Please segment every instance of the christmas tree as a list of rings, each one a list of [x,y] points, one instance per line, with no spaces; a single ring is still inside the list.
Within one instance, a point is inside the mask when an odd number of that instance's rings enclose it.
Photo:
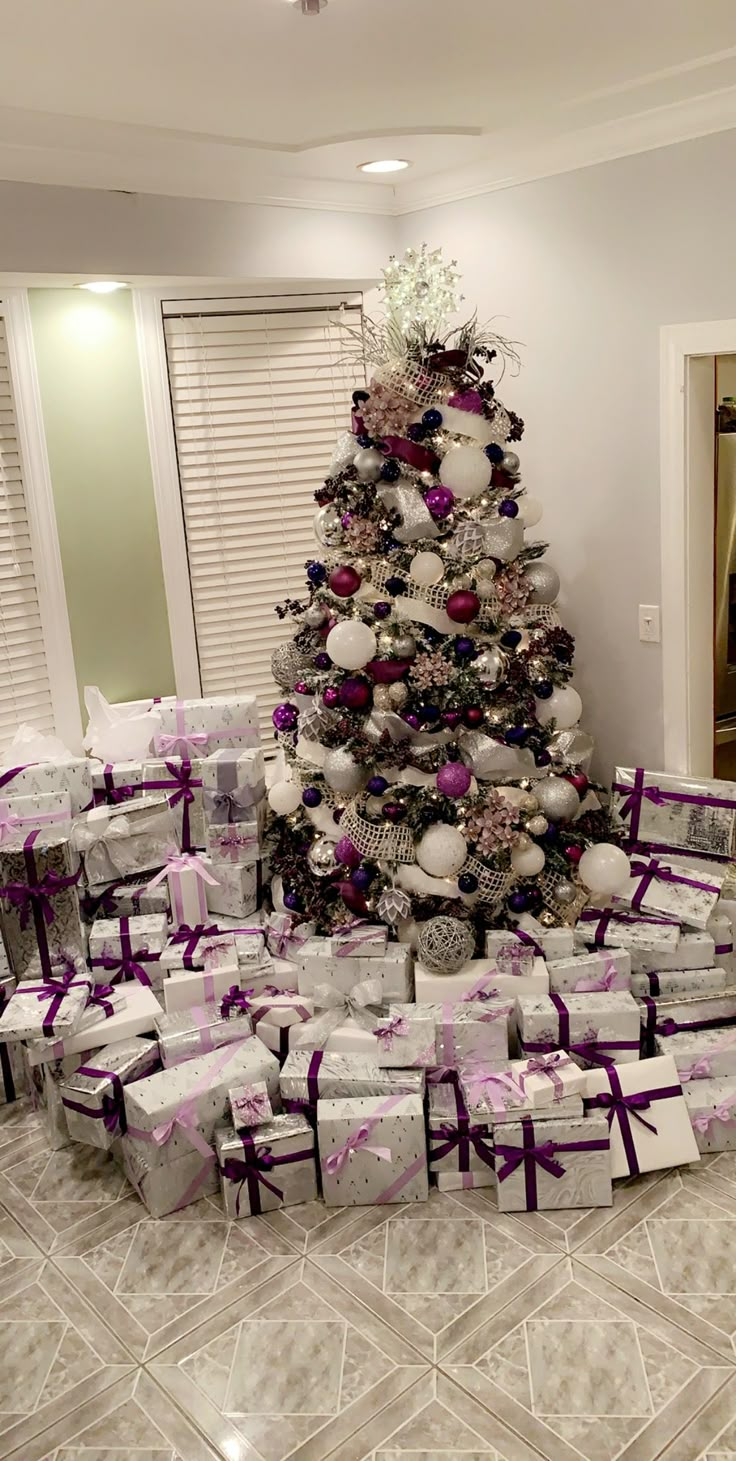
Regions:
[[[307,597],[278,607],[297,624],[294,638],[273,652],[273,674],[288,696],[272,716],[285,761],[269,797],[275,820],[272,864],[275,902],[326,933],[354,917],[384,921],[399,938],[414,940],[421,927],[420,953],[434,967],[454,968],[479,947],[483,927],[511,926],[526,912],[548,926],[574,922],[591,893],[604,897],[625,882],[629,870],[603,799],[587,779],[594,742],[580,727],[581,699],[571,683],[574,643],[555,609],[560,584],[542,543],[526,539],[542,512],[522,487],[518,444],[524,424],[495,392],[499,378],[519,365],[516,349],[473,318],[452,329],[447,322],[457,310],[458,268],[424,246],[390,262],[384,272],[385,315],[350,340],[364,362],[368,385],[353,395],[352,431],[341,439],[327,478],[317,491],[315,529],[322,551],[306,564]]]

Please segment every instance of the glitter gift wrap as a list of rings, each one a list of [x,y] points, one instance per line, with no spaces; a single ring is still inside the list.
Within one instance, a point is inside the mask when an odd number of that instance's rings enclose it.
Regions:
[[[725,970],[720,968],[695,968],[691,969],[654,971],[632,974],[631,991],[634,996],[640,999],[646,996],[701,995],[707,995],[719,992],[726,988],[727,978]]]
[[[580,1119],[573,1118],[540,1120],[535,1117],[525,1117],[519,1122],[508,1123],[495,1137],[497,1196],[499,1210],[509,1212],[611,1206],[613,1201],[610,1160],[609,1131],[605,1116]]]
[[[194,1007],[209,1003],[220,1003],[238,980],[238,971],[237,964],[201,970],[171,969],[163,982],[162,991],[164,1007],[168,1014],[188,1010]]]
[[[616,767],[612,784],[613,806],[624,823],[630,838],[635,841],[652,843],[662,847],[730,857],[736,853],[736,791],[733,783],[691,778],[634,768]]]
[[[153,991],[137,983],[131,983],[116,992],[124,993],[125,1005],[107,1018],[100,1010],[96,1023],[86,1024],[88,1010],[73,1033],[55,1038],[34,1040],[25,1047],[28,1064],[33,1067],[67,1056],[77,1056],[75,1067],[80,1063],[82,1053],[130,1038],[136,1035],[155,1034],[155,1021],[162,1013],[161,1007]]]
[[[205,842],[201,771],[201,761],[172,755],[160,760],[152,760],[144,762],[144,782],[147,792],[166,795],[176,828],[176,839],[185,853],[203,847]]]
[[[255,1082],[234,1087],[228,1091],[228,1103],[235,1131],[259,1127],[272,1120],[274,1112],[265,1082]]]
[[[9,1041],[25,1038],[57,1037],[75,1031],[79,1025],[91,990],[92,977],[81,959],[50,970],[49,976],[20,982],[0,1014],[0,1040]]]
[[[470,959],[458,972],[448,975],[437,974],[428,970],[417,960],[414,971],[415,997],[417,1003],[441,1003],[462,1001],[466,997],[486,999],[496,998],[515,999],[522,995],[545,994],[550,986],[545,961],[537,957],[528,973],[502,973],[494,961],[486,959]]]
[[[16,797],[37,796],[68,793],[71,799],[72,813],[76,816],[92,806],[93,796],[90,763],[87,758],[72,758],[63,762],[38,762],[22,766],[0,765],[0,798],[13,802]]]
[[[425,1085],[425,1071],[417,1069],[382,1069],[371,1059],[356,1055],[333,1054],[320,1051],[297,1051],[290,1052],[281,1071],[280,1087],[285,1109],[314,1111],[318,1100],[329,1098],[375,1096],[402,1093],[423,1096]]]
[[[255,821],[257,830],[263,823],[262,810],[266,792],[264,756],[261,749],[247,749],[221,748],[201,761],[201,773],[206,823],[213,826]]]
[[[234,933],[234,938],[238,963],[244,969],[257,969],[263,960],[265,953],[265,939],[262,932],[254,928],[252,931],[241,930]]]
[[[143,795],[143,761],[122,761],[107,763],[97,760],[90,760],[90,766],[95,805],[115,805]]]
[[[427,1147],[423,1103],[418,1096],[396,1094],[388,1097],[361,1097],[320,1100],[317,1107],[317,1132],[324,1201],[331,1207],[424,1201],[428,1199]]]
[[[632,973],[646,973],[652,971],[706,969],[715,966],[715,943],[712,937],[707,931],[683,930],[678,943],[675,947],[665,952],[639,948],[630,948]]]
[[[658,918],[620,909],[591,908],[582,909],[576,929],[586,944],[597,948],[626,949],[630,951],[633,969],[637,954],[664,956],[674,956],[681,939],[681,929],[679,921],[674,918]]]
[[[45,828],[64,836],[69,836],[72,820],[71,799],[69,793],[45,793],[35,796],[19,796],[10,801],[4,799],[0,791],[0,846],[16,831],[28,832]]]
[[[694,1080],[736,1076],[736,1027],[723,1029],[693,1031],[655,1037],[654,1047],[657,1054],[671,1056],[676,1065],[679,1079],[683,1086]]]
[[[125,1136],[119,1141],[124,1173],[152,1217],[158,1218],[166,1216],[218,1191],[219,1184],[215,1151],[208,1149],[207,1155],[192,1147],[162,1165],[154,1162],[149,1152],[143,1152]]]
[[[330,953],[329,940],[310,939],[296,956],[299,967],[299,992],[311,996],[318,985],[328,984],[341,993],[349,993],[355,984],[367,978],[380,981],[382,1001],[409,1002],[414,994],[412,956],[408,944],[388,943],[385,954],[379,957],[341,956]]]
[[[128,881],[119,881],[86,893],[82,898],[82,910],[86,919],[93,921],[97,918],[117,918],[162,913],[168,916],[170,904],[167,884],[163,883],[153,888],[149,887],[147,878],[134,878]]]
[[[278,1061],[256,1036],[251,1036],[124,1087],[127,1140],[152,1165],[165,1165],[183,1153],[195,1150],[205,1157],[212,1155],[214,1125],[225,1116],[229,1090],[233,1084],[261,1080],[265,1082],[272,1098],[278,1095]]]
[[[666,1056],[588,1073],[584,1103],[587,1116],[604,1117],[610,1129],[612,1177],[617,1178],[666,1168],[698,1159],[698,1152],[675,1063]]]
[[[705,936],[711,936],[714,942],[714,956],[713,963],[727,971],[736,980],[736,959],[734,955],[734,934],[731,919],[724,912],[720,912],[718,903],[714,912],[708,922]]]
[[[95,921],[89,931],[89,952],[90,964],[98,979],[114,984],[120,981],[134,980],[160,991],[163,978],[161,957],[167,941],[168,926],[165,913],[126,916],[115,919],[102,918]]]
[[[693,1132],[699,1151],[705,1153],[732,1150],[736,1149],[736,1076],[691,1081],[684,1086],[684,1096]]]
[[[562,996],[555,993],[537,998],[522,996],[517,1003],[520,1051],[524,1057],[542,1055],[562,1049],[574,1056],[575,1062],[585,1067],[639,1060],[640,1043],[640,1008],[627,990],[604,993],[579,993]]]
[[[213,696],[200,699],[166,699],[156,706],[161,720],[161,729],[154,737],[155,753],[168,757],[174,755],[203,758],[222,748],[257,748],[259,743],[257,700],[253,695]]]
[[[216,1145],[223,1203],[226,1216],[235,1219],[258,1215],[263,1212],[315,1200],[318,1196],[314,1131],[307,1120],[299,1114],[282,1114],[253,1131],[243,1130],[237,1132],[228,1126],[216,1130]]]
[[[274,912],[268,913],[264,930],[268,951],[275,957],[298,960],[306,953],[312,941],[323,946],[326,940],[314,940],[315,926],[314,921],[304,921],[299,923],[293,914]]]
[[[465,1104],[461,1089],[457,1083],[430,1085],[429,1090],[429,1173],[437,1186],[445,1191],[495,1186],[493,1147],[493,1140],[489,1124],[472,1120]]]
[[[172,933],[161,956],[161,962],[164,972],[177,969],[203,969],[206,963],[231,966],[238,963],[234,936],[230,931],[222,930],[216,921],[191,925],[182,925]]]
[[[527,1086],[529,1061],[498,1062],[468,1061],[459,1069],[458,1078],[465,1102],[474,1119],[492,1124],[517,1119],[524,1113],[537,1114]],[[563,1051],[539,1059],[554,1064],[554,1082],[550,1079],[551,1100],[545,1105],[540,1104],[538,1110],[546,1115],[569,1112],[582,1115],[582,1100],[580,1094],[568,1094],[560,1076],[567,1070],[566,1061],[571,1060]],[[436,1073],[429,1078],[432,1084],[436,1078]],[[541,1094],[537,1088],[534,1096]]]
[[[165,1068],[171,1068],[202,1055],[211,1053],[216,1048],[249,1038],[253,1033],[250,1015],[242,1007],[223,1014],[219,1003],[209,1003],[172,1013],[160,1013],[156,1021],[156,1026],[162,1063]]]
[[[365,920],[355,920],[334,932],[326,942],[329,946],[329,955],[341,958],[384,958],[387,947],[387,931],[385,927],[372,925]]]
[[[515,1008],[513,1001],[492,998],[487,1000],[463,1000],[431,1006],[419,1005],[414,1007],[421,1013],[428,1012],[435,1025],[437,1055],[436,1064],[455,1067],[469,1060],[507,1060],[509,1055],[509,1031]]]
[[[224,861],[215,863],[209,856],[205,861],[209,872],[216,879],[215,884],[206,884],[208,916],[216,914],[245,919],[259,908],[262,900],[264,879],[267,875],[267,864],[261,861],[245,866]]]
[[[586,1088],[587,1074],[563,1049],[533,1056],[523,1060],[511,1062],[510,1069],[513,1077],[531,1106],[536,1110],[554,1105],[571,1096],[580,1096]]]
[[[568,957],[572,954],[574,941],[573,931],[567,927],[547,929],[530,917],[515,930],[487,929],[485,935],[485,952],[488,959],[495,960],[497,953],[509,945],[519,944],[533,953],[535,957],[546,959],[556,959]]]
[[[716,1030],[736,1026],[736,988],[728,988],[712,994],[683,994],[668,997],[644,995],[639,1002],[643,1034],[643,1042],[649,1053],[653,1052],[653,1043],[655,1036],[707,1030]]]
[[[73,832],[74,845],[82,854],[87,881],[91,889],[143,872],[153,872],[165,863],[168,856],[178,848],[178,838],[174,819],[165,796],[152,794],[111,806],[99,806],[76,820]]]
[[[91,1055],[61,1083],[60,1096],[65,1112],[69,1136],[74,1140],[108,1150],[125,1129],[123,1087],[161,1069],[157,1042],[135,1037],[129,1040],[107,1046]]]
[[[297,993],[298,973],[297,966],[289,961],[267,957],[255,967],[248,964],[239,964],[240,981],[244,989],[247,988],[254,995],[262,994],[266,989],[274,989],[281,993]]]
[[[630,905],[632,910],[670,917],[704,930],[717,903],[724,879],[724,874],[696,869],[657,857],[644,857],[633,855],[630,861],[631,878],[625,891],[617,895],[614,901]]]
[[[558,994],[606,992],[630,989],[631,963],[629,951],[621,949],[607,949],[603,951],[586,952],[558,961],[547,961],[550,990]]]
[[[53,958],[58,956],[69,957],[85,952],[85,935],[79,908],[78,888],[82,876],[79,858],[67,837],[42,831],[33,831],[27,834],[13,832],[0,847],[0,922],[12,972],[20,979],[39,957],[42,976],[49,977]]]
[[[265,1045],[283,1061],[288,1054],[296,1030],[313,1018],[315,1010],[313,1001],[298,994],[282,993],[273,988],[255,996],[251,988],[243,991],[254,1029]]]

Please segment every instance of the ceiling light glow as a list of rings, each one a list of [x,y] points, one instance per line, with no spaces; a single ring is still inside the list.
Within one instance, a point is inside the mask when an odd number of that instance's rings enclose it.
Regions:
[[[390,173],[400,171],[407,168],[411,165],[409,161],[400,159],[386,159],[367,162],[359,165],[359,170],[368,173]]]
[[[109,294],[128,287],[127,283],[116,281],[89,281],[76,286],[82,289],[99,294]]]

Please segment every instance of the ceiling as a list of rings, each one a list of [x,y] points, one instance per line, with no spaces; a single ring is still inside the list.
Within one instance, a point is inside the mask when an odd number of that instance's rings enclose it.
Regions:
[[[736,126],[736,5],[730,0],[558,0],[332,0],[317,18],[306,18],[284,0],[40,0],[0,0],[0,179],[198,197],[398,213]],[[359,162],[391,155],[412,160],[412,168],[391,178],[369,178],[356,171]]]

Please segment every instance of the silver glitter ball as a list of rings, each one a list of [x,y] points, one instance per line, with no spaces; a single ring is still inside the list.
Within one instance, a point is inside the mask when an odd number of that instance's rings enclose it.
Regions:
[[[319,543],[326,547],[338,546],[343,540],[343,532],[340,513],[332,502],[318,509],[314,518],[314,533]]]
[[[362,481],[375,482],[379,480],[385,460],[383,454],[374,447],[363,448],[355,455],[353,462],[359,477]]]
[[[404,705],[409,697],[408,686],[402,681],[391,684],[388,688],[389,692],[389,703],[392,708],[400,707]]]
[[[392,704],[390,696],[390,686],[378,684],[374,687],[373,694],[373,704],[376,709],[381,710],[388,710],[392,708]]]
[[[326,623],[329,617],[329,612],[325,605],[318,603],[314,603],[307,608],[304,614],[304,621],[309,627],[318,629]]]
[[[500,559],[505,562],[512,561],[518,554],[523,546],[523,525],[518,518],[499,517],[485,525],[484,538],[484,552],[490,556]]]
[[[468,925],[452,917],[439,916],[431,919],[423,925],[419,936],[417,953],[420,961],[432,972],[440,974],[451,974],[457,972],[472,955],[474,948],[474,937]]]
[[[574,786],[562,777],[548,776],[539,780],[535,787],[535,793],[541,812],[553,823],[572,821],[580,809],[580,799]]]
[[[348,750],[338,747],[327,752],[323,767],[324,778],[331,790],[344,795],[355,795],[364,785],[367,773]]]
[[[479,676],[485,685],[492,686],[504,678],[507,665],[507,659],[503,652],[495,646],[491,646],[480,653],[472,663],[472,668]]]
[[[414,657],[416,653],[416,642],[413,636],[407,631],[402,631],[394,637],[393,644],[393,651],[396,656],[401,659],[409,659]]]
[[[530,818],[526,825],[529,833],[535,837],[541,837],[547,832],[549,824],[547,818],[539,813]]]
[[[387,511],[397,513],[401,522],[393,527],[393,535],[399,543],[406,543],[438,537],[441,530],[432,517],[419,490],[405,479],[400,479],[396,485],[377,488],[377,496]]]
[[[318,837],[312,844],[307,855],[307,861],[312,872],[318,877],[327,877],[334,871],[337,865],[335,854],[335,843],[326,837]]]
[[[560,579],[556,571],[548,564],[538,559],[528,564],[524,572],[525,581],[532,587],[532,602],[540,604],[553,604],[558,596],[560,588]]]
[[[499,465],[501,470],[510,476],[517,476],[520,468],[520,458],[515,452],[506,450]]]
[[[355,437],[352,432],[345,431],[338,437],[332,459],[329,466],[327,474],[329,477],[336,475],[353,462],[355,454]]]
[[[292,689],[294,685],[301,677],[304,670],[311,662],[311,658],[307,656],[291,641],[278,646],[273,650],[271,658],[271,671],[274,679],[278,685],[285,689]]]
[[[563,906],[567,906],[574,901],[577,895],[577,891],[573,883],[566,879],[561,879],[553,885],[552,894],[556,902]]]

